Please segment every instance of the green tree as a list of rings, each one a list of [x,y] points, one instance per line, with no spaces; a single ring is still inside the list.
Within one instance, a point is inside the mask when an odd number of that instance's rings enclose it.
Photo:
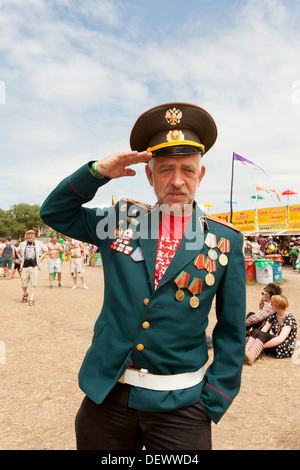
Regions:
[[[22,203],[11,206],[9,210],[4,211],[0,208],[0,236],[10,236],[14,238],[19,238],[20,234],[23,239],[24,237],[25,231],[34,227],[45,227],[39,215],[40,209],[40,205],[30,205],[25,203]]]

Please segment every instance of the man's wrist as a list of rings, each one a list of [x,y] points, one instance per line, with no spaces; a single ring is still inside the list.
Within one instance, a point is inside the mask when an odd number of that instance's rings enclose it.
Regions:
[[[91,166],[92,173],[98,178],[103,179],[107,178],[105,170],[103,173],[98,167],[98,161],[94,161]]]

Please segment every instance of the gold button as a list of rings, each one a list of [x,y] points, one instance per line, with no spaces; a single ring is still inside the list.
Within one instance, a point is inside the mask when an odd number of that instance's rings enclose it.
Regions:
[[[144,301],[143,301],[145,306],[147,306],[149,301],[149,299],[147,298],[145,298]]]
[[[142,351],[144,349],[144,345],[142,344],[138,344],[136,347],[137,350]]]
[[[146,329],[150,327],[150,323],[147,321],[146,321],[142,323],[142,327],[145,329]]]

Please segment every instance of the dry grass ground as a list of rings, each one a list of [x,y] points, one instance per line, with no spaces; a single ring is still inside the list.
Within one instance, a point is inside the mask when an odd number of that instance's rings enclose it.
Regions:
[[[72,450],[76,447],[74,433],[74,418],[84,396],[77,386],[77,375],[84,355],[91,342],[93,327],[102,303],[103,285],[102,267],[86,267],[86,282],[89,288],[73,290],[68,262],[63,262],[63,288],[49,289],[45,262],[40,274],[34,307],[21,303],[21,283],[18,277],[12,280],[0,279],[0,343],[6,348],[5,360],[0,361],[0,450]],[[253,367],[244,366],[241,391],[226,414],[217,426],[213,425],[213,446],[214,450],[267,449],[294,450],[299,448],[300,435],[299,394],[300,346],[298,342],[298,350],[292,359],[275,359],[264,357],[256,362]],[[293,273],[290,268],[284,268],[282,287],[290,302],[290,309],[300,326],[299,299],[300,274]],[[262,284],[248,284],[247,289],[247,310],[256,310],[260,295]],[[212,330],[215,320],[211,311],[208,333]]]

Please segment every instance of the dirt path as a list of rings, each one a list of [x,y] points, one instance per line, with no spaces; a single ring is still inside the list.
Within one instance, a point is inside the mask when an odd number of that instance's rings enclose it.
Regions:
[[[91,342],[94,323],[99,313],[102,300],[103,285],[102,268],[86,267],[86,282],[89,288],[72,290],[72,281],[69,274],[69,266],[66,261],[63,265],[63,287],[49,289],[46,263],[40,273],[35,305],[21,304],[21,285],[19,277],[10,281],[0,278],[0,450],[20,449],[29,450],[75,450],[74,418],[84,396],[77,386],[77,375],[84,355]],[[291,359],[278,360],[267,357],[258,360],[253,367],[244,366],[241,392],[219,424],[213,427],[213,448],[217,450],[234,449],[298,449],[300,440],[299,392],[300,346],[299,341],[296,355]],[[282,287],[290,302],[290,309],[300,326],[299,301],[300,275],[287,268],[284,272]],[[262,284],[247,285],[247,311],[257,309]],[[211,333],[215,320],[213,311],[207,333]]]

